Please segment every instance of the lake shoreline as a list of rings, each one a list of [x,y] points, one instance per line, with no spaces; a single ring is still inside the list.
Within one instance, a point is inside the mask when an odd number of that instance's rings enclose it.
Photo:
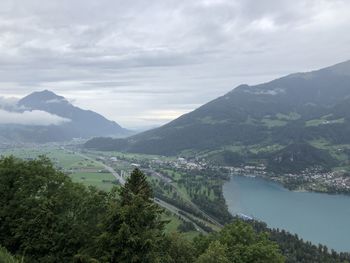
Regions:
[[[236,176],[241,176],[251,178],[261,178],[268,181],[276,183],[280,185],[285,189],[293,192],[312,193],[317,193],[331,195],[339,195],[350,196],[350,191],[328,191],[326,190],[322,191],[310,188],[304,188],[302,185],[301,188],[294,188],[288,187],[288,183],[284,182],[282,178],[286,175],[273,176],[256,173],[255,174],[249,173],[234,173],[229,177]]]
[[[347,225],[350,220],[350,204],[350,196],[339,194],[328,194],[305,191],[292,191],[284,187],[281,183],[258,176],[245,176],[241,174],[231,175],[231,179],[223,185],[223,193],[229,212],[234,216],[241,214],[247,215],[267,224],[269,228],[275,228],[284,229],[291,233],[296,233],[305,240],[308,240],[316,245],[320,243],[325,245],[339,252],[350,252],[350,230]]]

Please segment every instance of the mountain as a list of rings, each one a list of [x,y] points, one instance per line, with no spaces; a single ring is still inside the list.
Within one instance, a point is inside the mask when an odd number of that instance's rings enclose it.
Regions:
[[[292,74],[269,82],[253,86],[241,85],[226,94],[179,118],[161,127],[121,140],[117,140],[102,138],[96,138],[86,143],[86,147],[104,150],[109,149],[151,154],[174,155],[205,156],[231,164],[244,161],[265,160],[273,166],[275,156],[297,155],[306,151],[311,165],[322,164],[323,158],[328,158],[330,164],[339,161],[348,162],[348,157],[343,154],[350,141],[350,60],[336,65],[312,72]],[[301,169],[308,165],[303,162],[298,162]],[[339,151],[333,150],[337,144]]]
[[[60,123],[48,125],[34,125],[8,124],[0,126],[0,136],[16,141],[31,142],[49,142],[70,140],[74,138],[90,138],[96,136],[124,136],[131,133],[115,122],[108,120],[101,115],[95,112],[81,109],[73,105],[63,97],[47,90],[39,92],[35,92],[18,101],[17,106],[17,112],[23,113],[37,111],[43,112],[58,119],[65,120]]]

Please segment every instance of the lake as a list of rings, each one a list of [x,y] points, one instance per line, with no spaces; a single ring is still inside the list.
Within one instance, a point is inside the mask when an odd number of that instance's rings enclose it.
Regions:
[[[316,244],[321,243],[337,251],[350,252],[350,197],[342,195],[332,195],[316,193],[289,191],[278,184],[261,178],[255,178],[239,176],[235,176],[228,182],[223,187],[225,197],[229,210],[233,214],[242,213],[267,223],[269,227],[284,229],[292,233],[296,233],[302,238]]]

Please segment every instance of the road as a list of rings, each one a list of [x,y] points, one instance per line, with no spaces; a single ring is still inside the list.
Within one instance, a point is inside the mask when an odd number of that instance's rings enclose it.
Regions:
[[[186,217],[179,213],[179,211],[181,211],[185,213],[184,211],[158,198],[157,198],[153,200],[161,206],[166,209],[170,211],[180,217],[184,220],[188,222],[192,222],[195,226],[196,230],[202,233],[207,233],[194,222],[190,219]],[[107,170],[119,181],[121,185],[125,185],[125,179],[120,175],[111,167],[100,161],[97,161],[90,157],[83,154],[79,152],[75,152],[75,154],[79,155],[82,157],[95,162],[101,165]],[[217,225],[222,228],[222,225],[203,211],[196,205],[194,203],[190,202],[193,207],[195,208],[205,216],[208,220]]]
[[[95,160],[92,158],[79,152],[73,152],[78,155],[79,155],[84,158],[97,163],[104,167],[107,170],[119,181],[121,185],[124,185],[125,183],[125,179],[119,174],[111,167],[100,161]]]
[[[125,183],[125,179],[119,174],[111,167],[101,162],[97,162],[99,163],[107,170],[119,181],[121,185],[124,185]]]
[[[215,225],[221,228],[224,226],[216,220],[200,208],[194,203],[190,200],[186,200],[192,207],[200,213],[209,221]],[[177,186],[171,179],[157,172],[152,169],[147,169],[148,172],[160,178],[166,183],[172,186],[175,191],[181,196],[183,194],[178,191]]]
[[[155,198],[154,201],[156,203],[167,210],[168,210],[174,214],[181,218],[185,221],[187,222],[191,222],[195,227],[195,229],[199,232],[204,233],[202,234],[207,234],[207,232],[200,227],[193,221],[187,217],[180,213],[180,211],[184,212],[184,211],[164,201],[159,199],[160,198]]]

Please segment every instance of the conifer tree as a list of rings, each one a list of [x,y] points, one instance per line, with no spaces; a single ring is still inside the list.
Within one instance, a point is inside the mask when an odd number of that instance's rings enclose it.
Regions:
[[[109,254],[106,259],[110,262],[129,263],[151,263],[156,262],[159,257],[159,253],[160,243],[163,237],[163,231],[164,223],[160,218],[162,211],[153,201],[152,189],[148,183],[146,177],[139,169],[135,169],[127,180],[125,184],[120,190],[120,206],[116,206],[116,210],[111,215],[108,221],[107,229],[104,238],[107,243]]]

